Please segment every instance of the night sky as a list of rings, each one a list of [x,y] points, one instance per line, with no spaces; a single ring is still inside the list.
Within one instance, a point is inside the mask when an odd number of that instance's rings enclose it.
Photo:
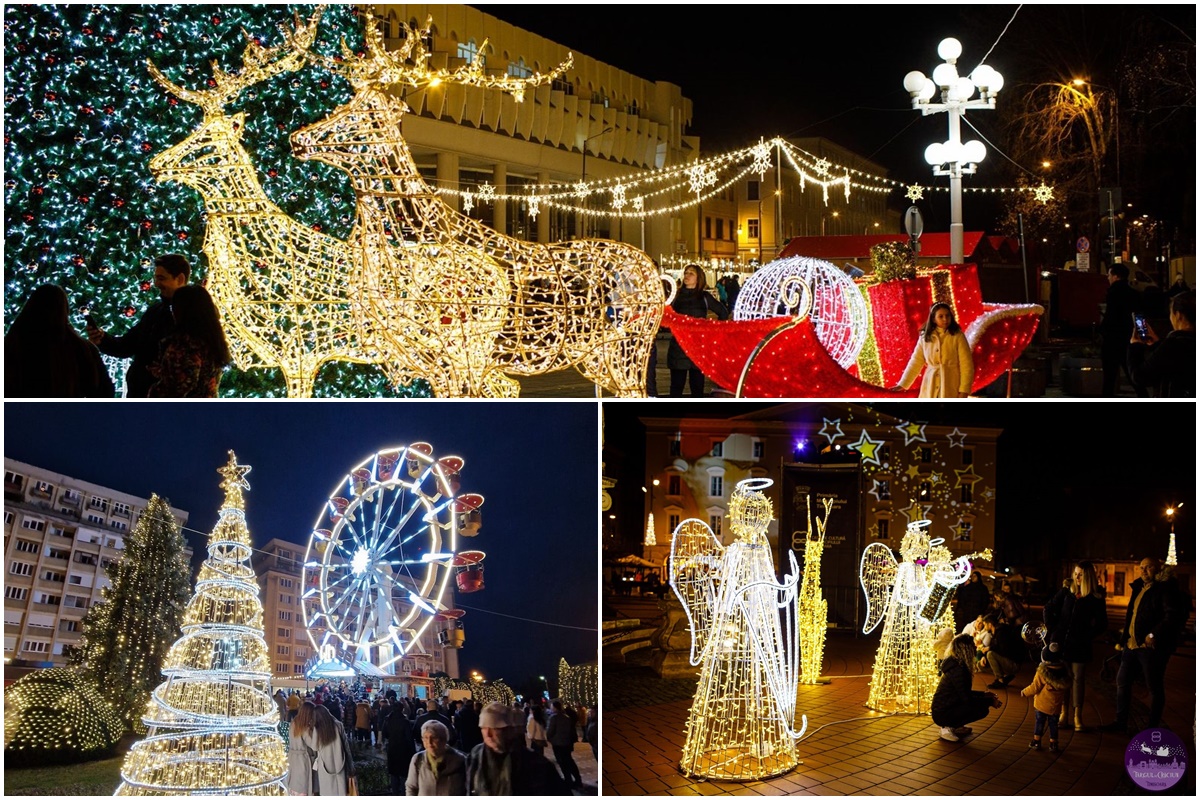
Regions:
[[[952,425],[997,427],[1003,430],[998,440],[996,501],[997,565],[1018,568],[1036,576],[1039,570],[1056,569],[1064,559],[1138,560],[1147,555],[1165,558],[1169,528],[1163,513],[1168,504],[1184,503],[1176,522],[1177,546],[1180,562],[1195,563],[1196,405],[1192,402],[1141,402],[1137,403],[1016,401],[972,402],[878,403],[865,405],[902,420]],[[645,455],[634,445],[645,433],[636,417],[679,414],[721,418],[779,405],[772,403],[664,403],[609,403],[604,406],[605,474],[619,479],[614,510],[634,510],[620,521],[623,530],[639,531],[644,524],[643,496],[640,491]],[[819,428],[823,418],[850,420],[849,403],[801,403]]]
[[[891,170],[892,179],[945,187],[947,178],[935,178],[922,156],[927,145],[948,138],[946,114],[923,116],[913,109],[902,78],[916,69],[928,76],[940,62],[936,45],[951,35],[963,44],[958,72],[963,75],[985,60],[1005,77],[998,104],[1038,83],[1086,76],[1098,83],[1116,83],[1110,71],[1133,27],[1147,20],[1188,31],[1194,46],[1195,14],[1194,5],[989,5],[983,4],[677,5],[650,14],[641,25],[635,7],[552,4],[518,5],[478,4],[482,11],[647,80],[675,83],[694,104],[694,119],[687,133],[699,136],[705,156],[752,145],[761,137],[825,137]],[[976,176],[964,177],[964,187],[1011,185],[1011,179],[997,184],[1005,154],[996,151],[998,112],[977,110],[966,117],[983,134],[989,153]],[[993,209],[978,194],[963,207],[967,224],[988,225]],[[1167,184],[1158,192],[1146,192],[1145,202],[1172,209],[1180,187]],[[937,220],[947,203],[931,203],[926,229],[939,229]],[[980,138],[964,122],[963,139]]]
[[[234,449],[241,464],[250,464],[247,521],[256,547],[273,538],[304,544],[328,498],[347,473],[377,451],[418,441],[430,442],[436,456],[457,455],[464,459],[461,491],[484,495],[482,531],[459,548],[485,550],[485,590],[456,596],[454,603],[465,610],[466,643],[458,659],[463,676],[477,669],[490,679],[501,678],[516,689],[528,677],[544,675],[556,686],[558,660],[564,656],[571,665],[597,661],[597,515],[598,511],[597,410],[595,403],[382,402],[286,402],[29,404],[4,403],[4,456],[145,498],[155,492],[190,514],[188,543],[203,552],[223,499],[216,470],[227,463],[227,450]]]

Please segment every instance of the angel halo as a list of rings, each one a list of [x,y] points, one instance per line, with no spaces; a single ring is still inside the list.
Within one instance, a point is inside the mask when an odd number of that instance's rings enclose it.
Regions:
[[[702,668],[687,726],[681,768],[684,774],[723,780],[754,780],[786,773],[798,765],[795,744],[808,726],[803,714],[799,731],[794,728],[799,670],[799,637],[797,627],[797,593],[799,572],[795,557],[789,551],[790,573],[778,584],[766,532],[773,517],[771,501],[760,491],[774,484],[771,479],[753,478],[739,482],[731,496],[729,516],[733,542],[724,547],[706,523],[695,518],[682,521],[673,534],[669,564],[670,583],[687,613],[692,631],[690,663]]]

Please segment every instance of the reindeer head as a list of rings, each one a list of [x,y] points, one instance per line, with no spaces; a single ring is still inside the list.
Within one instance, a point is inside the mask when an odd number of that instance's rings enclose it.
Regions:
[[[310,20],[303,24],[297,16],[293,31],[280,26],[285,41],[273,48],[265,48],[248,34],[241,72],[227,73],[212,62],[214,88],[202,91],[185,89],[168,80],[152,62],[147,62],[151,76],[173,96],[202,108],[205,116],[197,129],[185,139],[152,159],[149,166],[157,181],[177,180],[197,188],[212,179],[215,173],[229,166],[238,155],[245,156],[239,145],[244,128],[244,114],[226,115],[225,110],[245,89],[280,74],[297,70],[305,65],[308,52],[313,45],[324,6],[319,6]]]
[[[400,118],[407,109],[402,102],[371,86],[366,86],[359,89],[350,102],[337,108],[327,117],[294,132],[290,138],[294,154],[299,159],[323,162],[349,174],[352,178],[378,174],[381,166],[395,163],[394,155],[407,150],[400,133]]]

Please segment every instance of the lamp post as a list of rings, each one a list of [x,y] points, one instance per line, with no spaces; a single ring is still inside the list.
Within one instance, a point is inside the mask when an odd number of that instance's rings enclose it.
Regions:
[[[828,215],[822,215],[821,222],[821,236],[824,237],[826,236],[826,221],[831,218],[835,219],[839,217],[840,212],[835,211]]]
[[[987,155],[983,143],[976,139],[963,144],[960,133],[961,121],[967,110],[995,108],[995,99],[1003,84],[1003,77],[990,66],[981,64],[967,77],[960,77],[955,66],[963,48],[958,40],[948,37],[938,45],[938,55],[946,62],[934,68],[932,80],[918,71],[909,72],[904,79],[904,86],[911,96],[913,109],[920,109],[924,117],[932,113],[946,112],[948,116],[949,136],[947,142],[931,144],[925,151],[926,161],[931,165],[935,176],[950,177],[951,213],[951,263],[963,263],[962,175],[975,173],[977,164]],[[930,103],[930,99],[940,90],[941,103]],[[973,99],[976,89],[981,93],[978,99]]]
[[[609,126],[599,132],[584,139],[582,147],[581,183],[586,183],[586,173],[587,145],[590,141],[613,131],[613,127]],[[580,238],[584,238],[586,231],[585,213],[581,213],[579,226]],[[583,204],[585,211],[588,205],[588,203],[586,195],[583,199]]]

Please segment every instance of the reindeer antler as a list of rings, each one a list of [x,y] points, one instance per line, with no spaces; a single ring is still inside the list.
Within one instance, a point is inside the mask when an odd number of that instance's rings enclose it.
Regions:
[[[188,90],[168,80],[151,61],[146,60],[152,78],[171,94],[186,102],[200,106],[206,114],[218,114],[245,89],[279,74],[297,70],[305,64],[308,52],[315,41],[320,19],[326,7],[322,5],[317,7],[311,19],[304,24],[296,14],[294,29],[290,31],[283,25],[278,26],[284,38],[283,43],[271,48],[265,48],[247,32],[242,30],[248,42],[243,54],[242,70],[236,74],[223,71],[214,60],[212,65],[215,88],[207,90]]]
[[[527,78],[508,76],[489,76],[484,73],[483,52],[489,40],[485,39],[476,56],[468,63],[454,70],[434,69],[429,66],[430,53],[423,43],[433,24],[431,15],[423,28],[415,29],[407,23],[400,22],[405,34],[403,45],[394,50],[387,50],[374,16],[369,20],[365,30],[366,54],[363,58],[353,54],[343,41],[343,61],[338,61],[310,54],[308,58],[319,62],[328,69],[347,78],[357,86],[372,85],[383,87],[401,85],[417,88],[451,83],[501,89],[511,94],[517,102],[523,101],[525,89],[547,84],[564,74],[573,64],[573,53],[549,73],[537,73]]]

